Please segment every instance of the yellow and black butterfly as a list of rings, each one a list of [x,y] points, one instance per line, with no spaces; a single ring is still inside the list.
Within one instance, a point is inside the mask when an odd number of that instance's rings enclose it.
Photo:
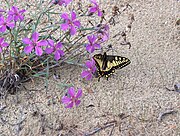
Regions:
[[[98,81],[100,81],[100,78],[104,76],[107,78],[108,81],[108,77],[115,72],[115,69],[120,68],[122,68],[126,66],[132,62],[127,58],[119,56],[109,55],[105,54],[107,53],[105,51],[103,55],[101,54],[95,54],[93,57],[94,61],[95,59],[97,69],[98,79],[99,77]]]

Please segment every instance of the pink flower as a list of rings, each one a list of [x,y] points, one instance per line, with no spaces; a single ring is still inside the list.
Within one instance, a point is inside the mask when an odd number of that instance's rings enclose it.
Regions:
[[[13,28],[15,27],[15,23],[13,22],[12,21],[12,17],[10,16],[6,17],[8,18],[6,19],[5,20],[3,16],[0,16],[0,30],[1,32],[5,32],[7,28],[8,29]]]
[[[97,27],[97,31],[98,39],[101,43],[107,41],[109,38],[109,26],[106,24],[103,25],[99,27]]]
[[[66,108],[72,108],[74,105],[74,103],[77,107],[79,105],[81,101],[79,100],[78,100],[82,95],[82,90],[80,89],[78,89],[77,95],[74,88],[75,87],[70,87],[68,90],[67,94],[69,95],[67,96],[63,96],[61,100],[63,104],[66,104]]]
[[[34,49],[35,49],[35,51],[36,55],[41,56],[43,54],[43,50],[42,50],[41,46],[46,46],[47,45],[47,41],[46,40],[42,40],[38,41],[39,35],[39,33],[35,32],[32,34],[32,40],[31,40],[28,38],[24,38],[23,41],[24,44],[28,44],[29,45],[25,47],[24,50],[25,53],[28,54]]]
[[[60,6],[65,5],[66,6],[73,0],[53,0],[53,2],[52,0],[53,4],[59,4]]]
[[[57,62],[61,57],[62,55],[63,57],[64,53],[62,49],[61,51],[62,45],[62,44],[63,43],[59,42],[55,45],[53,40],[49,39],[48,42],[48,43],[50,47],[47,47],[45,51],[48,55],[49,54],[54,53],[54,58]]]
[[[4,38],[0,38],[0,54],[2,51],[3,47],[8,47],[10,45],[8,43],[4,42]]]
[[[100,49],[101,48],[100,44],[97,43],[97,37],[94,35],[90,35],[92,36],[87,36],[88,40],[89,40],[89,44],[86,45],[86,50],[90,53],[95,52],[93,51],[97,48]]]
[[[70,34],[72,35],[76,34],[76,28],[74,27],[78,27],[78,29],[81,25],[79,21],[77,20],[76,19],[76,13],[72,11],[71,14],[71,19],[67,13],[63,13],[61,16],[61,18],[63,18],[65,22],[64,24],[61,24],[61,28],[64,32],[65,31],[68,29],[70,30]]]
[[[95,62],[93,58],[90,62],[90,59],[88,62],[87,60],[85,64],[87,68],[87,70],[82,71],[81,76],[82,78],[86,78],[86,80],[91,80],[92,79],[92,75],[95,73],[96,69]]]
[[[102,16],[102,12],[99,7],[99,6],[96,1],[97,0],[91,0],[91,3],[95,4],[94,5],[94,6],[90,8],[89,12],[92,13],[96,13],[97,11],[98,15],[98,16]]]
[[[13,6],[12,7],[11,9],[8,13],[8,15],[11,16],[12,16],[12,17],[15,22],[19,20],[18,19],[21,21],[25,20],[24,19],[24,16],[22,15],[26,10],[25,9],[21,10],[20,11],[17,7]]]

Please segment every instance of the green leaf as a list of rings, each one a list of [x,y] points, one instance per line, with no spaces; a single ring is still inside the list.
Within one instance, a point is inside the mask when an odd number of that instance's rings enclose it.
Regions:
[[[73,86],[73,84],[62,83],[58,83],[57,86],[62,89],[66,87],[68,87],[68,88]]]

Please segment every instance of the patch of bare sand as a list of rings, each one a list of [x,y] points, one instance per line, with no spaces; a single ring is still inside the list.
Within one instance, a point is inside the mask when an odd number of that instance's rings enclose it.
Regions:
[[[133,62],[128,66],[121,70],[116,70],[116,74],[107,81],[103,79],[98,83],[96,79],[90,84],[83,81],[80,77],[81,67],[70,65],[65,65],[57,70],[60,75],[60,79],[55,81],[51,76],[47,89],[44,88],[45,84],[43,80],[36,80],[34,85],[28,82],[26,86],[28,89],[35,88],[31,91],[23,89],[15,95],[9,95],[5,101],[1,99],[1,104],[8,106],[1,112],[0,129],[0,135],[18,135],[31,135],[35,136],[44,135],[56,135],[65,134],[69,136],[78,135],[83,135],[86,133],[95,131],[95,128],[100,128],[111,122],[116,125],[99,130],[94,136],[102,135],[105,136],[110,135],[111,131],[113,136],[144,135],[155,136],[159,135],[166,136],[176,136],[180,135],[180,94],[176,92],[166,90],[165,87],[172,88],[175,83],[180,83],[180,59],[179,54],[180,50],[179,33],[179,26],[175,26],[176,21],[180,16],[178,16],[180,4],[177,0],[148,0],[144,1],[136,0],[132,0],[128,2],[133,8],[133,13],[135,17],[135,21],[132,26],[132,30],[128,35],[128,39],[132,45],[131,50],[126,46],[119,45],[119,39],[111,39],[107,44],[111,43],[116,50],[118,55],[127,57]],[[64,95],[64,89],[55,84],[62,84],[60,83],[74,84],[74,86],[83,88],[84,94],[81,105],[77,108],[71,109],[65,109],[63,105],[57,101]],[[122,25],[124,22],[124,16],[127,16],[128,11],[118,18],[119,22],[116,26],[111,29],[111,36],[117,33],[123,29]],[[178,112],[164,116],[161,122],[157,121],[160,113],[168,109],[172,109]],[[122,2],[113,1],[119,6]],[[94,104],[94,107],[87,107]],[[90,93],[92,88],[93,93]],[[19,123],[15,125],[18,121]]]

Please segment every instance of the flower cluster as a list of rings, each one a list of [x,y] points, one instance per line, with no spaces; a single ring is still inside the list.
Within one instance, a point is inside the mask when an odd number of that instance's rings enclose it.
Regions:
[[[100,49],[101,48],[100,44],[108,40],[109,38],[109,27],[106,23],[105,25],[103,25],[95,27],[96,32],[93,34],[87,36],[88,43],[85,44],[86,49],[90,54],[94,52],[96,49]],[[63,13],[61,16],[61,17],[64,21],[63,25],[62,23],[61,25],[61,29],[64,31],[69,31],[71,36],[75,35],[77,33],[77,29],[81,27],[81,23],[76,18],[76,14],[72,10],[71,14],[71,18],[67,13]],[[82,91],[80,89],[77,94],[76,96],[75,93],[74,88],[70,88],[68,91],[69,97],[67,96],[63,96],[62,101],[62,103],[67,104],[66,108],[72,108],[74,104],[74,102],[77,107],[81,101],[77,99],[82,95]],[[81,76],[81,77],[86,79],[87,80],[91,80],[96,70],[95,62],[93,58],[91,58],[91,59],[85,62],[86,69],[82,71]],[[90,0],[93,6],[91,6],[89,10],[90,14],[92,14],[97,13],[100,18],[102,16],[102,12],[99,7],[98,2],[97,4],[96,0]],[[61,3],[60,5],[62,5]]]
[[[98,24],[96,28],[95,26],[96,33],[87,36],[88,42],[85,46],[86,46],[86,50],[90,53],[92,53],[96,50],[94,49],[99,49],[101,48],[100,44],[108,40],[109,38],[109,26],[106,24],[102,25],[104,24],[99,24],[99,26]],[[85,64],[85,65],[87,69],[83,71],[82,70],[81,77],[86,79],[87,80],[91,80],[93,75],[94,74],[96,70],[95,62],[92,57],[91,60],[92,61],[87,61]],[[91,2],[93,5],[94,6],[90,7],[89,12],[94,14],[95,13],[97,12],[100,17],[102,16],[102,12],[99,7],[99,6],[96,1],[97,0],[91,0]]]
[[[13,29],[15,26],[15,22],[19,21],[17,20],[23,21],[24,19],[23,13],[27,10],[22,9],[24,10],[19,10],[17,7],[13,6],[12,6],[11,10],[8,11],[7,18],[5,18],[2,14],[3,12],[6,13],[6,11],[2,9],[0,9],[0,32],[4,33],[7,29]]]
[[[0,53],[4,52],[5,50],[10,49],[9,46],[16,44],[14,47],[17,47],[16,45],[20,45],[19,47],[23,47],[24,54],[29,54],[33,53],[38,56],[46,55],[51,56],[56,62],[60,60],[66,53],[62,48],[66,49],[64,39],[60,37],[57,41],[53,36],[49,35],[47,36],[51,38],[44,38],[41,32],[37,31],[36,27],[30,30],[34,32],[31,35],[31,37],[25,36],[19,40],[8,43],[4,41],[8,40],[4,37],[0,37]],[[22,23],[20,23],[24,21],[24,13],[27,11],[24,9],[20,9],[15,6],[13,6],[7,11],[0,9],[0,32],[4,35],[9,32],[15,41],[19,35],[14,36],[14,34],[20,32],[19,28]],[[109,28],[107,24],[103,25],[99,26],[93,26],[93,33],[88,33],[83,37],[87,38],[83,41],[87,42],[84,44],[86,52],[91,56],[94,51],[101,48],[101,44],[109,39]],[[72,37],[72,40],[75,36],[79,37],[79,32],[81,35],[83,27],[79,19],[78,13],[77,15],[74,9],[69,13],[65,12],[60,15],[61,24],[60,25],[60,30],[63,31],[62,34],[64,36],[68,35],[69,37],[67,39]],[[79,88],[76,94],[74,87],[69,88],[66,96],[63,96],[61,100],[63,104],[66,104],[66,108],[71,108],[75,105],[78,106],[82,102],[78,99],[82,96],[82,90]],[[89,58],[89,60],[85,62],[86,69],[82,71],[81,76],[87,80],[91,80],[96,70],[95,62],[93,58]],[[103,14],[96,0],[90,0],[91,4],[88,10],[88,14],[94,15],[100,17],[102,17]],[[64,6],[68,6],[73,0],[51,0],[51,6],[55,5]]]
[[[27,10],[21,9],[23,10],[19,10],[16,6],[12,6],[11,10],[7,11],[6,11],[2,9],[0,9],[0,31],[1,33],[5,33],[7,30],[11,30],[11,29],[15,28],[16,23],[18,20],[22,21],[24,20],[24,16],[23,13]],[[1,37],[0,40],[0,53],[4,52],[3,51],[3,48],[6,48],[10,45],[6,42],[4,42],[5,38],[3,37]]]
[[[62,44],[63,43],[59,42],[56,44],[54,44],[54,41],[50,39],[46,40],[39,40],[39,33],[37,32],[35,32],[32,34],[32,38],[31,39],[27,38],[25,38],[22,40],[24,44],[25,44],[29,45],[24,48],[24,52],[27,54],[31,53],[32,51],[36,51],[35,52],[37,56],[41,56],[43,53],[43,51],[42,47],[45,46],[46,46],[45,52],[48,54],[54,54],[54,59],[57,61],[64,55],[64,51],[60,49],[62,48]]]

